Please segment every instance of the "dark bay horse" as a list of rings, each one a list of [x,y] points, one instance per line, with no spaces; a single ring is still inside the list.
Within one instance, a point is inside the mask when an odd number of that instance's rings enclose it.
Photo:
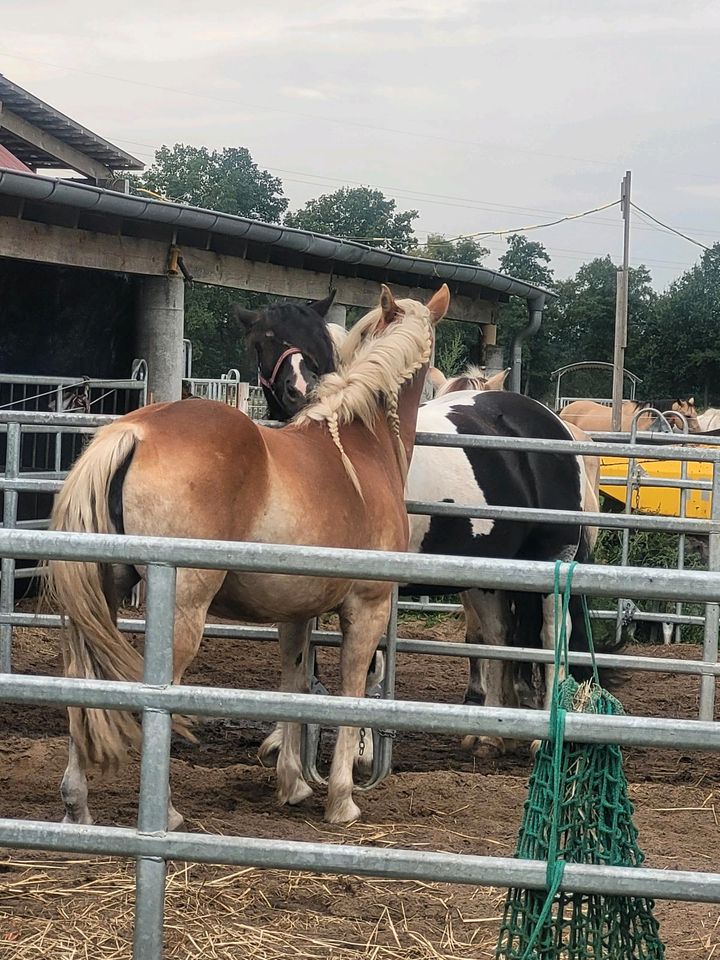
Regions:
[[[540,509],[597,510],[598,458],[568,454],[417,446],[407,479],[406,494],[408,500],[442,501],[465,505],[508,505]],[[410,519],[410,551],[422,553],[537,560],[589,560],[596,531],[573,526],[534,522],[414,515]],[[455,382],[436,379],[439,385],[449,384],[450,390],[420,407],[417,424],[419,431],[455,434],[493,435],[570,440],[583,434],[537,402],[517,394],[486,390],[454,390]],[[460,592],[466,615],[466,640],[471,643],[554,647],[554,613],[552,597],[541,598],[531,594],[475,589]],[[537,696],[531,687],[532,671],[529,665],[514,666],[510,661],[471,661],[465,702],[498,706],[538,706]],[[588,645],[580,597],[571,598],[572,649],[586,650]],[[482,753],[505,749],[503,743],[494,739],[467,737],[464,745]],[[412,584],[401,587],[403,595],[446,594],[453,591],[426,584]],[[278,729],[263,743],[262,753],[267,756],[282,743]],[[302,351],[306,333],[305,325],[295,328],[293,342]],[[546,670],[545,702],[551,690],[551,672]],[[576,667],[574,674],[582,679],[584,671]],[[505,377],[500,374],[496,382],[499,387]],[[311,317],[309,323],[323,323]]]
[[[408,540],[408,522],[404,504],[404,483],[413,450],[417,412],[434,341],[434,325],[449,308],[449,290],[444,285],[425,306],[414,300],[395,300],[384,286],[379,305],[352,329],[339,371],[324,378],[294,424],[278,430],[260,427],[239,411],[212,401],[193,399],[144,407],[101,429],[73,467],[55,503],[51,527],[58,530],[405,551]],[[207,613],[257,622],[279,622],[282,691],[306,691],[305,663],[311,619],[330,610],[338,610],[343,638],[341,658],[342,694],[363,697],[368,667],[387,622],[392,586],[388,583],[180,568],[177,574],[173,680],[177,684],[198,650]],[[117,628],[115,595],[123,595],[140,573],[123,565],[50,561],[48,587],[71,624],[62,644],[66,676],[113,679],[141,679],[143,661]],[[139,736],[138,722],[128,712],[70,707],[70,753],[62,787],[67,821],[90,822],[85,769],[89,764],[116,767]],[[352,797],[354,757],[358,746],[358,729],[343,726],[338,734],[329,781],[326,819],[337,823],[355,820],[360,812]],[[277,765],[279,802],[297,804],[312,792],[302,775],[299,753],[300,725],[287,722]],[[171,806],[168,821],[174,829],[183,819]]]

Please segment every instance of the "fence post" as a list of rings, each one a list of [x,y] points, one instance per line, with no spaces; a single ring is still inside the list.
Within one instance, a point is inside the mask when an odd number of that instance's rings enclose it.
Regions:
[[[19,477],[21,441],[21,423],[12,422],[7,424],[6,458],[5,477],[10,480],[15,480]],[[6,557],[1,560],[0,575],[0,612],[4,615],[13,613],[14,605],[15,558]],[[12,623],[0,623],[0,673],[11,673],[12,649]],[[11,529],[16,527],[17,519],[18,491],[5,489],[3,499],[3,529]]]
[[[167,711],[147,707],[143,711],[140,791],[138,817],[138,833],[154,835],[163,834],[167,831],[169,791],[171,716]],[[159,686],[169,685],[172,680],[176,570],[171,567],[150,564],[147,568],[147,612],[144,657],[144,683]],[[138,857],[136,867],[136,903],[134,941],[134,960],[161,960],[163,953],[163,930],[166,866],[165,860],[154,857]]]
[[[703,650],[703,661],[714,664],[718,662],[718,632],[720,624],[720,605],[716,603],[708,603],[705,607],[705,620]],[[712,720],[714,716],[716,679],[713,673],[705,673],[701,676],[700,689],[699,720]],[[711,518],[714,524],[720,523],[720,456],[717,456],[713,463]],[[720,533],[714,531],[709,534],[708,566],[709,572],[717,572],[720,568]]]

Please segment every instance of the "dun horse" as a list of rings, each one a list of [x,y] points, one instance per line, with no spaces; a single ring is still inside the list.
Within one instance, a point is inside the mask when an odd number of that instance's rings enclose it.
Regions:
[[[71,471],[56,501],[51,528],[62,530],[404,551],[408,542],[408,522],[404,504],[404,482],[413,451],[417,412],[434,340],[434,325],[449,308],[449,290],[444,285],[426,306],[412,300],[395,300],[384,286],[379,306],[356,325],[342,349],[340,369],[317,384],[313,401],[283,430],[264,429],[236,410],[211,401],[192,399],[142,408],[101,429]],[[331,609],[339,612],[343,640],[341,661],[343,695],[363,696],[368,667],[389,617],[390,583],[180,568],[177,577],[173,680],[177,684],[198,650],[207,612],[257,622],[279,622],[282,691],[306,691],[305,660],[311,619]],[[51,561],[49,587],[70,621],[62,649],[66,676],[140,679],[142,660],[116,626],[116,596],[124,594],[140,574],[130,566]],[[70,707],[70,754],[62,786],[67,821],[90,822],[85,769],[89,764],[116,767],[139,736],[138,724],[130,713]],[[358,749],[358,729],[343,726],[338,734],[329,781],[326,819],[337,823],[355,820],[360,812],[352,797],[353,761]],[[299,754],[300,725],[287,722],[277,766],[279,802],[297,804],[312,793],[302,774]],[[171,806],[168,825],[175,829],[183,819]]]
[[[637,420],[637,427],[641,432],[653,429],[657,421],[657,415],[652,410],[667,412],[666,417],[672,426],[682,427],[681,417],[672,417],[672,411],[682,414],[687,421],[689,432],[695,433],[700,430],[697,412],[693,397],[686,400],[670,399],[643,402],[626,400],[622,405],[621,431],[630,432],[633,419],[639,412],[647,408],[648,412],[640,414]],[[608,432],[612,430],[612,411],[610,407],[588,400],[577,400],[567,405],[560,413],[561,419],[567,423],[572,423],[586,431]]]

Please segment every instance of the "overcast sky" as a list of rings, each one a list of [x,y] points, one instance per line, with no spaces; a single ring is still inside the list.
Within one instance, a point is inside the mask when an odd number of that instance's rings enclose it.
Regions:
[[[2,0],[0,72],[147,163],[160,143],[248,146],[256,162],[282,178],[292,206],[344,184],[374,184],[396,198],[400,208],[419,209],[418,234],[435,231],[451,235],[519,227],[616,200],[625,168],[633,172],[633,200],[650,212],[707,244],[720,237],[719,97],[720,3],[715,0],[400,0],[204,0],[127,0],[111,7],[80,0]],[[594,255],[620,256],[622,229],[617,209],[531,234],[549,247],[557,275],[566,277]],[[634,219],[631,262],[648,264],[660,289],[698,259],[701,249]],[[502,253],[503,243],[496,239],[485,244]]]

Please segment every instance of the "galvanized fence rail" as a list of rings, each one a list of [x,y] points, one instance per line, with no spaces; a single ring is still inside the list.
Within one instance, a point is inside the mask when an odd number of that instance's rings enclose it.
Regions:
[[[167,831],[171,713],[378,727],[387,729],[482,734],[527,739],[549,735],[549,714],[537,711],[371,700],[170,685],[176,567],[186,566],[245,571],[420,582],[430,577],[441,585],[501,587],[512,581],[514,589],[550,592],[554,578],[554,564],[436,557],[357,550],[13,530],[0,531],[0,555],[147,564],[148,591],[144,681],[114,682],[28,676],[0,676],[1,698],[9,702],[76,705],[143,711],[143,729],[138,824],[136,829],[0,819],[0,844],[21,848],[135,857],[137,864],[134,946],[135,960],[157,960],[162,954],[166,860],[173,859],[459,883],[544,888],[547,865],[535,861],[250,838],[176,834]],[[720,725],[708,722],[569,714],[565,734],[570,740],[720,751]],[[563,889],[707,901],[720,899],[720,874],[595,866],[567,865]],[[626,586],[639,596],[720,602],[720,573],[672,571],[580,566],[573,577],[576,590],[611,597]]]
[[[15,613],[12,601],[13,559],[56,557],[96,560],[119,560],[148,564],[147,621],[122,620],[122,629],[146,631],[146,657],[143,684],[14,676],[0,677],[1,698],[14,702],[51,703],[138,709],[144,713],[138,829],[92,827],[0,820],[0,842],[19,847],[127,855],[138,859],[135,955],[138,960],[161,957],[165,859],[172,858],[412,878],[543,888],[546,865],[509,859],[350,848],[341,846],[239,838],[189,837],[166,832],[171,712],[270,720],[294,719],[307,724],[364,725],[383,732],[408,729],[481,734],[527,739],[548,734],[548,716],[544,712],[396,702],[393,698],[395,651],[547,662],[550,652],[399,639],[393,622],[384,645],[388,656],[385,699],[377,701],[170,686],[175,568],[188,566],[433,583],[457,588],[479,586],[549,592],[552,586],[553,565],[515,561],[475,560],[265,545],[52,533],[12,529],[18,492],[27,488],[52,492],[60,487],[60,477],[23,477],[17,468],[23,426],[91,430],[108,419],[78,414],[23,417],[6,415],[10,467],[0,485],[3,490],[5,528],[0,534],[3,577],[0,616],[3,673],[9,673],[12,626],[59,624],[59,618]],[[574,579],[575,589],[595,596],[693,600],[707,604],[703,660],[693,662],[617,655],[599,659],[607,664],[701,676],[701,722],[636,717],[600,718],[577,716],[568,719],[567,736],[576,740],[720,750],[720,729],[713,723],[715,679],[718,675],[717,618],[711,614],[719,609],[720,472],[715,465],[712,489],[714,510],[709,521],[672,518],[542,513],[542,520],[706,534],[710,539],[710,572],[651,571],[634,568],[578,567]],[[564,888],[713,901],[720,895],[719,875],[568,866]],[[675,459],[689,458],[718,464],[720,449],[688,451],[688,446],[649,447],[638,444],[552,442],[509,438],[451,437],[431,434],[417,437],[420,444],[549,450]],[[414,512],[525,519],[528,511],[414,502],[408,506]],[[208,624],[207,635],[260,639],[273,636],[268,629]],[[388,771],[392,740],[384,738],[385,745],[370,783]],[[340,636],[330,631],[317,631],[314,642],[337,646]],[[574,655],[575,662],[587,662],[587,656]]]

